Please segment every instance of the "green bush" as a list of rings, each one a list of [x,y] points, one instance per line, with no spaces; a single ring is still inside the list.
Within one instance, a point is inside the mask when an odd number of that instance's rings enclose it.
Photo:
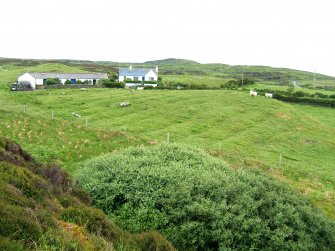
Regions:
[[[335,95],[328,95],[321,93],[317,93],[311,94],[304,92],[300,91],[294,92],[284,91],[265,89],[257,89],[256,87],[255,91],[257,91],[259,95],[263,95],[267,92],[274,93],[273,98],[283,101],[290,102],[322,106],[335,107]]]
[[[102,156],[86,162],[80,169],[76,176],[91,195],[95,206],[102,209],[119,224],[131,231],[159,230],[181,250],[247,250],[251,249],[284,250],[335,250],[335,223],[311,205],[311,203],[291,190],[287,186],[259,174],[240,170],[232,170],[223,162],[207,155],[200,151],[188,147],[171,144],[157,146],[150,148],[131,148],[109,155]]]
[[[60,79],[56,78],[49,78],[51,79],[47,79],[45,82],[46,85],[50,85],[61,84],[61,83]]]
[[[103,85],[104,87],[111,88],[123,88],[125,87],[125,83],[121,82],[115,82],[114,80],[110,79],[104,79],[99,81],[99,84]]]
[[[220,85],[221,88],[226,89],[236,89],[240,87],[254,84],[256,82],[253,80],[248,78],[244,78],[242,82],[242,79],[235,80],[231,80],[225,83]]]
[[[72,84],[72,81],[68,79],[63,83],[67,85],[68,85]]]
[[[83,83],[81,84],[88,85],[92,85],[93,84],[91,80],[85,80],[81,82]]]

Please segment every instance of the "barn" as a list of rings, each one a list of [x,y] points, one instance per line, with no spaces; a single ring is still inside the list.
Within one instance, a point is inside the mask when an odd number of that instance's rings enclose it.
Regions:
[[[103,79],[107,79],[108,77],[107,73],[51,73],[33,72],[31,73],[27,72],[18,77],[17,82],[20,83],[25,82],[29,82],[32,89],[36,89],[36,86],[40,86],[46,83],[47,79],[58,79],[60,80],[62,84],[64,84],[66,80],[70,80],[74,85],[78,80],[82,81],[89,81],[94,85],[96,84],[98,80]]]

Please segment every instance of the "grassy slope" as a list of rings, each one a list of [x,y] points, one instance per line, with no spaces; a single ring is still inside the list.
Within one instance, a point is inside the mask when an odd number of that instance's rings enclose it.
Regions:
[[[245,94],[227,91],[156,91],[134,92],[122,90],[94,90],[90,89],[87,93],[76,90],[55,90],[26,93],[10,93],[6,91],[0,91],[0,104],[5,111],[1,113],[0,127],[2,134],[16,139],[41,160],[59,159],[68,169],[73,168],[75,163],[103,152],[107,152],[128,145],[165,141],[168,132],[172,141],[186,143],[201,147],[214,154],[223,156],[233,166],[247,166],[251,168],[260,168],[273,175],[285,180],[297,189],[311,197],[334,217],[335,210],[334,197],[335,183],[334,176],[335,140],[329,137],[335,133],[334,124],[328,118],[334,110],[307,106],[295,106],[274,100],[269,100],[262,97],[252,98]],[[18,71],[14,67],[12,71],[0,72],[0,78],[9,81],[14,81]],[[32,70],[48,69],[53,70],[61,69],[66,70],[66,66],[50,64],[28,68]],[[122,101],[130,101],[132,106],[122,109],[117,105]],[[81,114],[81,118],[72,117],[72,111]],[[50,120],[52,109],[55,114],[55,120]],[[85,127],[85,117],[88,117],[88,128]],[[29,138],[29,133],[39,132]],[[278,162],[282,153],[282,164]],[[69,71],[79,71],[76,67]],[[44,137],[47,133],[51,137]]]
[[[0,250],[7,250],[156,250],[174,250],[170,243],[157,233],[152,232],[139,234],[131,234],[114,225],[102,211],[89,206],[88,196],[82,191],[73,185],[72,181],[65,172],[60,170],[57,166],[51,165],[44,166],[37,163],[15,143],[0,137]]]

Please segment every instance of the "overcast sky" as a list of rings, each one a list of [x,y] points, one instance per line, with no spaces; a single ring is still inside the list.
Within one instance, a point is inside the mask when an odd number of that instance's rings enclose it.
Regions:
[[[87,1],[61,0],[0,0],[0,57],[55,59],[63,58],[72,59],[104,60],[126,62],[139,62],[167,58],[182,58],[194,60],[203,63],[218,63],[248,65],[265,65],[314,71],[335,76],[335,0],[160,0],[91,0]]]

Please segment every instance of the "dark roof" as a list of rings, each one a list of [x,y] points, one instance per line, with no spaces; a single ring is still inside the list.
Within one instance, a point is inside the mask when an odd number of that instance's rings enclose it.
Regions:
[[[156,69],[148,68],[131,68],[133,69],[125,68],[120,68],[119,71],[119,76],[144,76],[149,72],[152,70],[157,76],[157,74]]]
[[[107,79],[108,77],[107,73],[50,73],[44,72],[46,73],[36,72],[31,72],[33,73],[28,73],[36,79],[58,78],[61,79]]]

